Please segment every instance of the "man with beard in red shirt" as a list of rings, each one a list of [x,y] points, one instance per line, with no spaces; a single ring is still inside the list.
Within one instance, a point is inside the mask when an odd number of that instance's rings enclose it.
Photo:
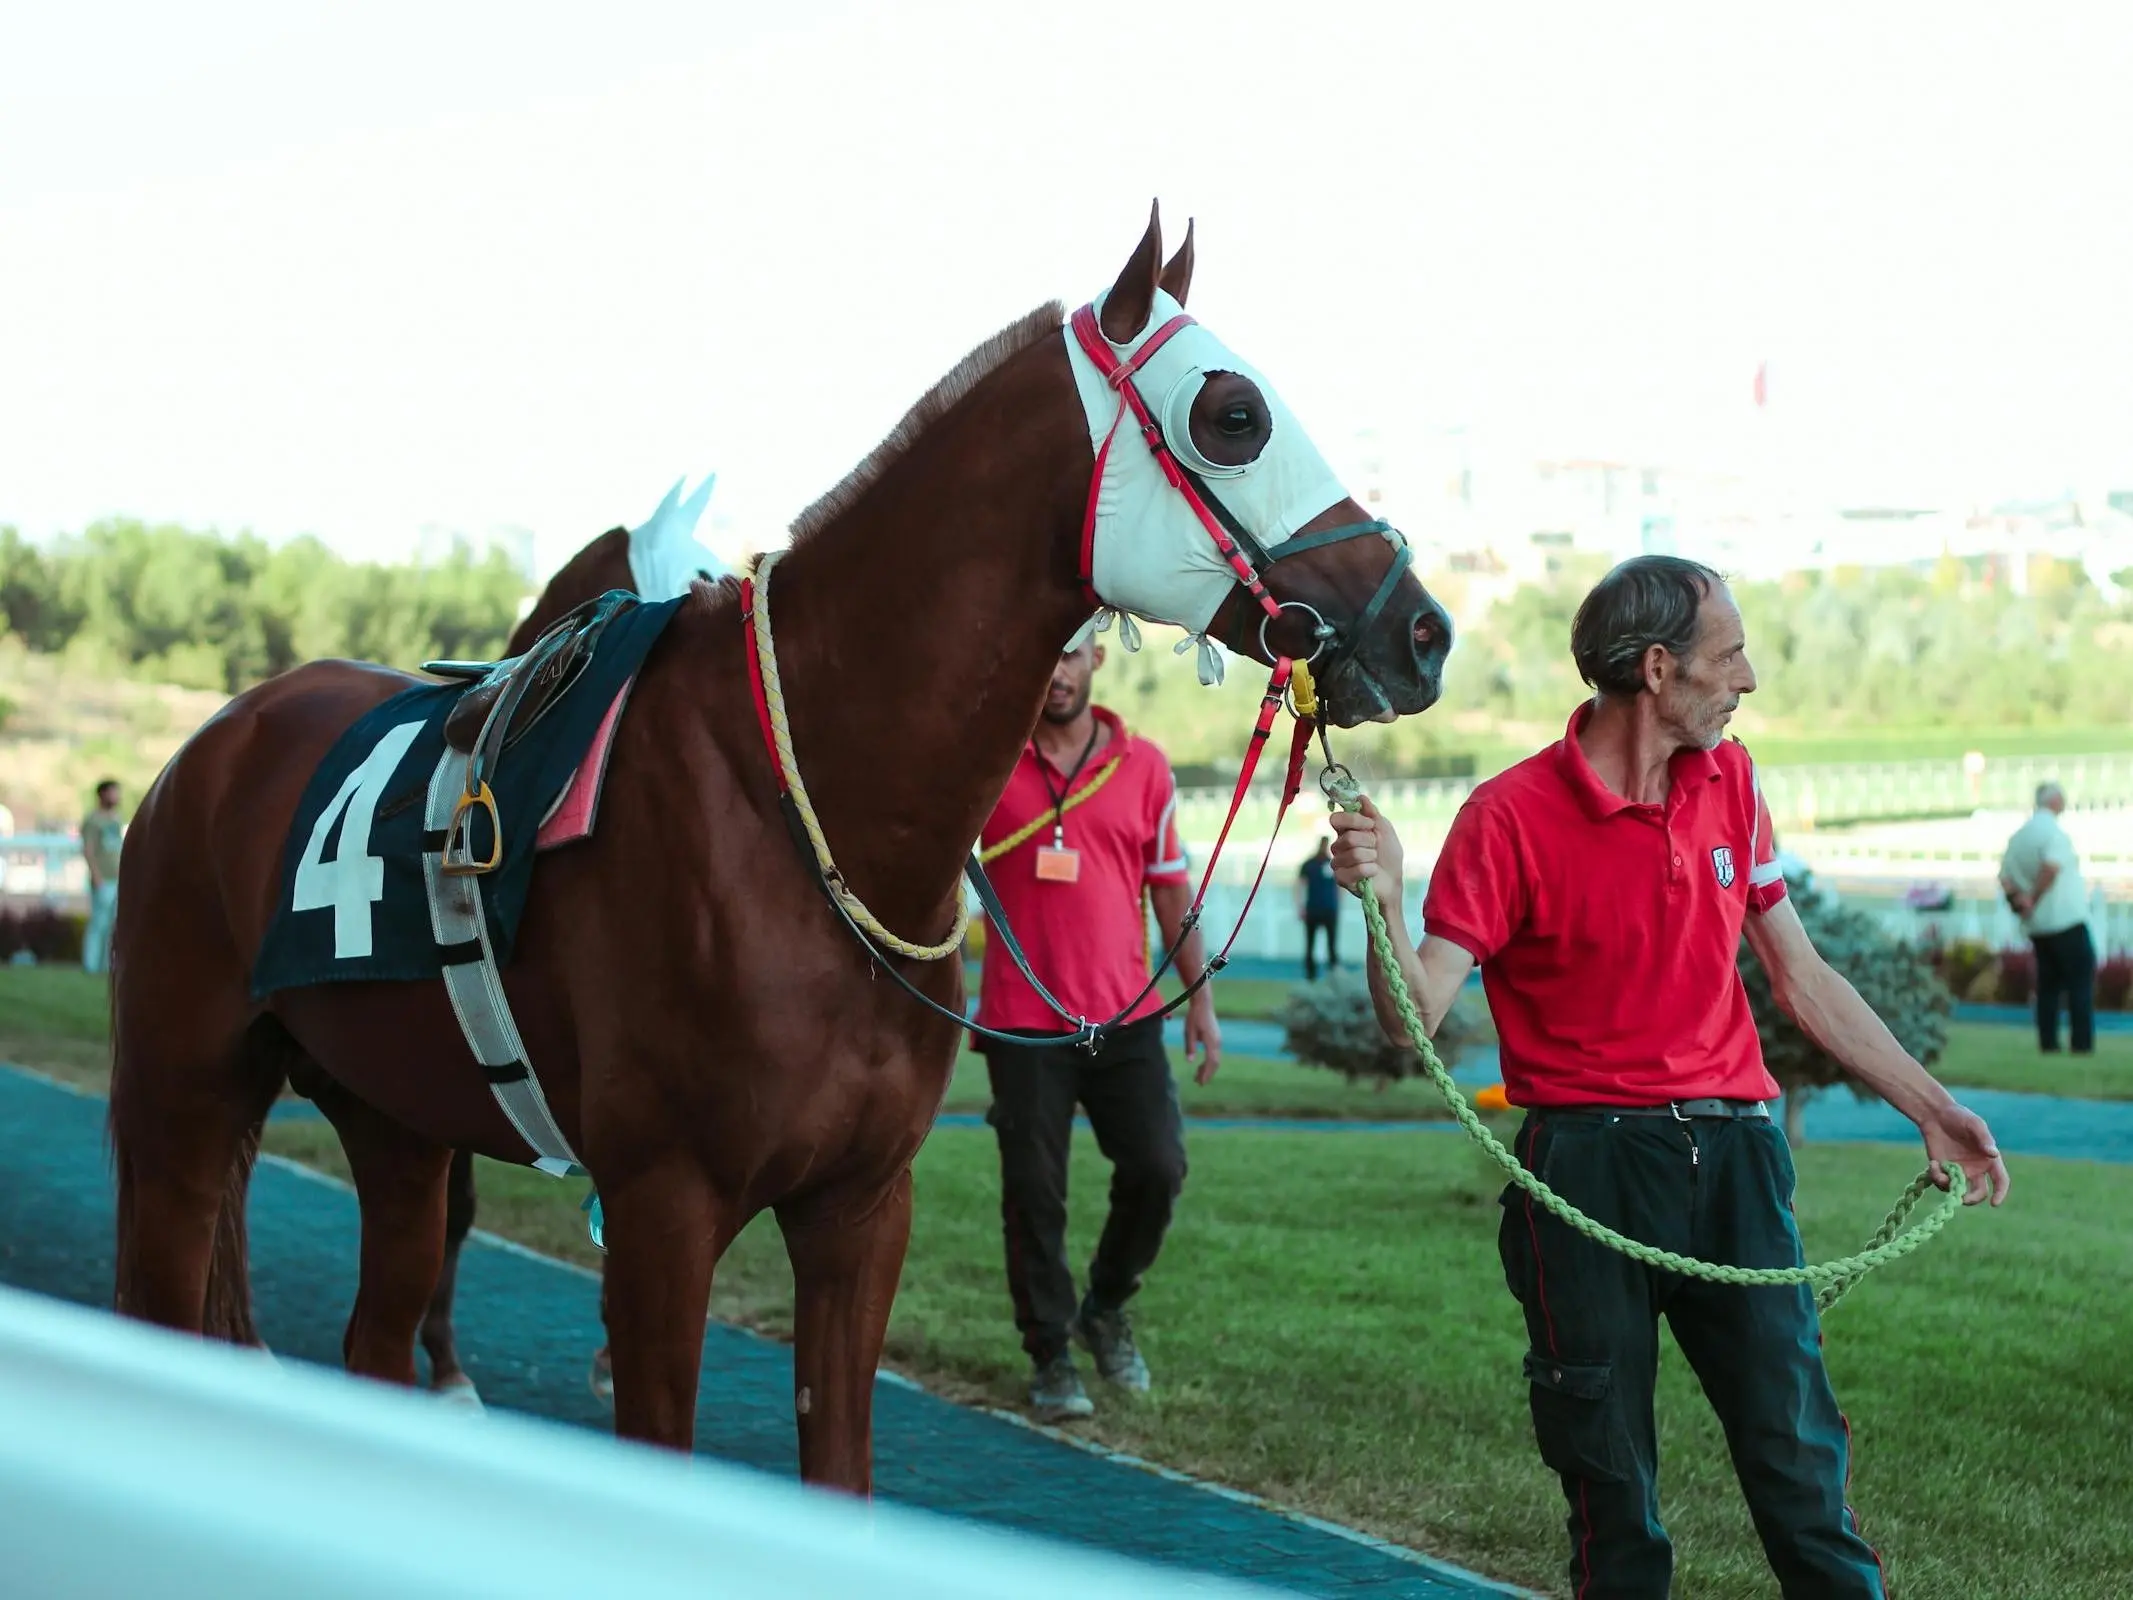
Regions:
[[[987,1059],[1001,1162],[1007,1277],[1018,1330],[1033,1364],[1031,1407],[1045,1421],[1084,1417],[1094,1412],[1072,1358],[1071,1342],[1085,1345],[1105,1379],[1142,1393],[1151,1385],[1124,1308],[1158,1254],[1187,1171],[1180,1108],[1163,1040],[1160,995],[1150,991],[1094,1054],[1068,1042],[1069,1028],[1038,996],[994,938],[986,940],[977,1025],[1030,1038],[1028,1046],[977,1040]],[[1175,783],[1164,753],[1091,699],[1091,677],[1104,658],[1100,647],[1086,645],[1061,655],[1039,723],[980,839],[987,848],[1038,825],[989,868],[997,894],[1035,973],[1065,1009],[1092,1021],[1110,1020],[1150,989],[1147,911],[1152,908],[1165,950],[1177,943],[1190,896],[1186,857],[1175,826]],[[1079,1303],[1065,1247],[1068,1154],[1076,1103],[1087,1113],[1099,1147],[1113,1165],[1108,1217]],[[1201,988],[1185,1010],[1185,1059],[1200,1057],[1197,1082],[1208,1083],[1220,1063],[1220,1036],[1209,989]],[[1177,973],[1187,983],[1202,972],[1205,946],[1196,929],[1178,950]]]

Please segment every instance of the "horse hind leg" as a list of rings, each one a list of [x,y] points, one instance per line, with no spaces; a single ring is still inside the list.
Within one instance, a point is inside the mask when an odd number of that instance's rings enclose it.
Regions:
[[[267,1112],[286,1079],[287,1041],[271,1018],[245,1019],[235,990],[191,989],[186,1006],[145,1006],[141,992],[114,985],[112,1078],[107,1126],[117,1180],[117,1260],[113,1308],[124,1315],[245,1345],[261,1346],[251,1306],[245,1213],[249,1182]]]
[[[879,1195],[780,1205],[777,1214],[795,1276],[795,1404],[802,1481],[865,1496],[871,1495],[873,1395],[888,1319],[908,1245],[912,1206],[908,1167]]]
[[[444,1257],[450,1148],[418,1134],[329,1080],[314,1097],[339,1136],[349,1162],[361,1212],[361,1248],[358,1291],[343,1338],[344,1364],[353,1373],[407,1386],[417,1384],[416,1338],[437,1284]]]
[[[443,1399],[479,1409],[481,1404],[477,1389],[459,1361],[452,1317],[458,1266],[464,1242],[474,1223],[476,1204],[472,1152],[460,1148],[452,1153],[447,1189],[444,1253],[437,1281],[420,1326],[420,1341],[430,1361],[430,1387]]]

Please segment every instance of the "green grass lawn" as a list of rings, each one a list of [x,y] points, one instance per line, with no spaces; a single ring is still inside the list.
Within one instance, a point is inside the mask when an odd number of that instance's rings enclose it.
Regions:
[[[1565,1551],[1559,1490],[1535,1457],[1519,1367],[1524,1332],[1496,1265],[1497,1183],[1464,1141],[1448,1133],[1346,1135],[1241,1131],[1195,1133],[1188,1184],[1174,1232],[1137,1305],[1135,1322],[1158,1383],[1147,1400],[1100,1389],[1092,1435],[1118,1448],[1315,1512],[1557,1594]],[[2007,1211],[1963,1213],[1940,1241],[1869,1279],[1828,1321],[1827,1357],[1857,1440],[1852,1500],[1890,1569],[1893,1592],[1927,1596],[2123,1597],[2133,1546],[2133,1379],[2121,1354],[2133,1335],[2133,1243],[2121,1209],[2133,1205],[2133,1170],[2018,1159],[2019,1188]],[[914,1240],[890,1327],[889,1364],[958,1399],[1018,1407],[1025,1375],[1001,1275],[996,1159],[986,1131],[939,1129],[920,1153]],[[1668,1342],[1659,1385],[1665,1504],[1684,1596],[1749,1597],[1773,1592],[1715,1424],[1686,1365]],[[1917,1165],[1911,1151],[1822,1145],[1800,1152],[1799,1216],[1815,1257],[1855,1250]],[[544,1251],[596,1265],[577,1206],[581,1188],[485,1161],[479,1176],[483,1225]],[[747,1228],[720,1268],[714,1314],[783,1337],[791,1330],[791,1281],[775,1229],[766,1217]],[[1075,1152],[1072,1260],[1086,1262],[1101,1222],[1104,1166],[1085,1137]],[[269,1147],[331,1169],[340,1154],[322,1125],[275,1124]]]
[[[1956,760],[1973,749],[1991,757],[2093,754],[2133,750],[2133,735],[2122,725],[1971,730],[1881,728],[1845,730],[1816,734],[1770,731],[1754,736],[1744,734],[1759,763],[1765,766],[1939,759]]]
[[[2133,735],[2122,725],[1978,729],[1880,727],[1806,731],[1796,725],[1744,727],[1738,731],[1763,767],[1838,763],[1957,759],[1976,749],[1989,757],[2098,754],[2133,750]],[[1478,775],[1491,776],[1560,736],[1560,723],[1533,726],[1518,738],[1480,736],[1460,746],[1476,758]]]
[[[1091,1433],[1111,1445],[1560,1594],[1564,1554],[1560,1494],[1534,1455],[1518,1361],[1524,1335],[1495,1259],[1497,1179],[1453,1132],[1353,1134],[1202,1130],[1191,1135],[1191,1174],[1174,1233],[1135,1311],[1159,1390],[1141,1401],[1102,1390]],[[2122,1354],[2133,1337],[2133,1169],[2016,1158],[2017,1196],[2004,1212],[1968,1211],[1922,1253],[1879,1272],[1830,1318],[1827,1355],[1858,1444],[1852,1497],[1901,1594],[2118,1600],[2133,1556],[2133,1374]],[[985,1130],[939,1129],[919,1156],[917,1225],[890,1332],[890,1364],[959,1399],[1016,1407],[1025,1377],[1001,1275],[996,1158]],[[1772,1592],[1716,1427],[1685,1364],[1668,1345],[1659,1387],[1666,1509],[1685,1595],[1746,1598]],[[0,969],[0,1052],[94,1086],[101,1077],[101,983],[73,972]],[[1910,1149],[1822,1144],[1800,1150],[1798,1211],[1814,1257],[1854,1250],[1917,1166]],[[595,1265],[574,1185],[482,1162],[481,1225],[543,1251]],[[774,1226],[759,1218],[726,1258],[714,1294],[714,1313],[778,1336],[790,1329],[791,1283]],[[1965,1026],[1949,1062],[2014,1088],[2026,1034]],[[1072,1260],[1086,1262],[1102,1219],[1103,1164],[1085,1137],[1075,1143]],[[1345,1088],[1324,1073],[1237,1057],[1213,1087],[1283,1098],[1297,1079],[1330,1092]],[[269,1149],[345,1176],[337,1144],[323,1123],[271,1124]],[[983,1104],[966,1056],[952,1103]]]
[[[108,992],[105,980],[70,966],[28,967],[0,966],[0,1059],[29,1066],[102,1094],[108,1081]]]
[[[1948,1048],[1931,1070],[1947,1085],[2104,1100],[2133,1100],[2133,1033],[2099,1033],[2093,1057],[2041,1054],[2032,1030],[2001,1025],[1956,1023],[1950,1026]]]

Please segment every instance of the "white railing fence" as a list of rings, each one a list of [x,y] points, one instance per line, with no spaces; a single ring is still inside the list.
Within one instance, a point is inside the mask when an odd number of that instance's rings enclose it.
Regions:
[[[0,1286],[0,1593],[12,1596],[154,1596],[161,1600],[302,1596],[307,1600],[457,1600],[534,1595],[743,1600],[945,1600],[1248,1597],[1275,1593],[898,1507],[865,1504],[703,1458],[688,1458],[525,1417],[447,1409],[428,1397],[297,1364],[275,1367],[260,1357]]]
[[[67,834],[0,834],[0,900],[10,899],[55,902],[78,910],[87,907],[88,875],[79,840]]]

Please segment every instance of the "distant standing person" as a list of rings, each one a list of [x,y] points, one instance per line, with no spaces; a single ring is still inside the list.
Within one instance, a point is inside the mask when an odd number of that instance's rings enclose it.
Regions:
[[[1102,1022],[1133,1006],[1135,1013],[1092,1054],[1070,1041],[1068,1026],[1044,1004],[993,936],[985,942],[977,1025],[1032,1038],[1030,1045],[984,1042],[1001,1167],[1006,1274],[1015,1321],[1032,1364],[1030,1405],[1041,1420],[1056,1421],[1093,1413],[1069,1346],[1083,1343],[1104,1379],[1135,1392],[1151,1386],[1124,1309],[1162,1246],[1187,1172],[1181,1113],[1152,989],[1144,892],[1166,948],[1179,940],[1192,892],[1176,823],[1174,776],[1160,748],[1129,733],[1117,714],[1091,703],[1091,677],[1104,652],[1088,645],[1061,655],[1039,721],[980,840],[993,849],[1020,837],[990,868],[1002,906],[1040,980],[1076,1016]],[[1079,1302],[1066,1250],[1068,1157],[1077,1101],[1112,1168],[1109,1211]],[[1200,1056],[1197,1082],[1209,1082],[1219,1065],[1220,1038],[1210,990],[1202,986],[1185,1010],[1185,1057]],[[1203,938],[1195,929],[1178,948],[1177,974],[1190,983],[1205,965]]]
[[[2035,957],[2035,1013],[2041,1051],[2057,1053],[2060,999],[2065,996],[2070,1022],[2070,1047],[2073,1054],[2091,1054],[2094,1047],[2094,982],[2097,962],[2087,921],[2088,901],[2073,844],[2058,820],[2066,802],[2063,790],[2055,781],[2037,787],[2033,816],[2010,837],[1999,872],[2002,888],[2032,943]]]
[[[90,885],[90,913],[85,933],[82,964],[85,971],[98,974],[106,969],[110,941],[114,925],[123,829],[119,814],[120,786],[116,780],[106,779],[96,787],[97,806],[81,820],[81,847],[88,869]]]
[[[1317,980],[1315,952],[1319,933],[1324,932],[1328,969],[1338,969],[1337,924],[1341,891],[1336,881],[1330,856],[1330,838],[1320,837],[1315,854],[1303,863],[1299,871],[1298,910],[1305,932],[1304,972],[1307,982]]]

